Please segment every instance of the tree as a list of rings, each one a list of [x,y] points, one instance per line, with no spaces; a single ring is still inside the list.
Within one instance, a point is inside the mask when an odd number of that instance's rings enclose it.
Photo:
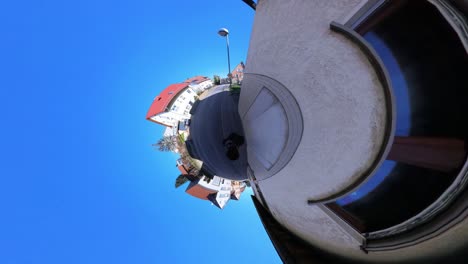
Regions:
[[[188,181],[190,180],[185,176],[187,175],[182,174],[180,175],[176,178],[175,184],[175,188],[177,188],[181,186],[187,182]]]
[[[213,80],[213,81],[215,85],[219,85],[220,83],[220,77],[218,75],[214,75]]]
[[[159,140],[158,141],[158,142],[152,145],[155,147],[160,151],[166,152],[170,151],[174,151],[177,147],[177,138],[174,136],[165,136]]]

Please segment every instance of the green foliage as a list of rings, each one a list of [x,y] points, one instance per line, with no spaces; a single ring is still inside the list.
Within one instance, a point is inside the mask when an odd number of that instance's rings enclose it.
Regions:
[[[240,85],[236,84],[232,84],[230,87],[230,92],[233,93],[240,93],[241,87]]]
[[[177,138],[174,136],[166,136],[162,138],[156,143],[152,145],[160,151],[165,152],[174,151],[177,147]]]
[[[218,75],[214,75],[213,79],[213,83],[216,85],[220,85],[220,81],[221,83],[220,78]]]
[[[179,136],[175,136],[176,140],[177,149],[178,149],[181,159],[183,160],[185,164],[191,164],[191,167],[190,174],[197,176],[199,173],[200,168],[201,170],[201,165],[190,156],[187,150],[185,142],[185,136],[182,134],[177,135]]]
[[[179,143],[181,144],[185,144],[185,135],[183,134],[179,134],[178,137]]]

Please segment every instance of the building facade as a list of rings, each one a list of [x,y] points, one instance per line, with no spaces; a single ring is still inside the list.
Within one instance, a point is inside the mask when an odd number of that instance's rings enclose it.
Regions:
[[[200,94],[207,89],[211,88],[213,86],[213,82],[210,78],[203,76],[195,76],[184,81],[184,83],[188,83],[191,88],[198,94]]]
[[[468,6],[465,1],[439,1],[331,0],[289,1],[259,0],[256,6],[256,12],[239,104],[239,110],[246,136],[249,167],[248,173],[262,220],[280,255],[285,262],[354,263],[462,263],[468,251],[468,165],[467,161],[468,121],[468,74]]]
[[[217,206],[218,208],[223,209],[231,199],[237,200],[240,199],[240,196],[245,189],[245,183],[236,181],[229,180],[218,176],[211,178],[204,176],[200,177],[190,183],[185,192],[192,196],[203,200],[207,200],[211,201],[213,205]]]
[[[185,122],[185,120],[190,119],[190,111],[196,99],[196,92],[190,87],[188,83],[180,83],[178,84],[172,84],[162,91],[153,101],[147,113],[146,119],[153,122],[169,127],[176,127],[180,121]]]
[[[164,137],[169,137],[176,136],[178,134],[177,131],[177,127],[175,126],[169,126],[165,128],[163,134]]]
[[[186,162],[181,158],[176,161],[176,165],[182,175],[191,175],[191,174],[193,167],[190,163]]]
[[[243,62],[240,62],[234,69],[231,73],[232,79],[234,84],[235,83],[236,83],[240,84],[242,81],[244,76],[244,72],[245,66]]]

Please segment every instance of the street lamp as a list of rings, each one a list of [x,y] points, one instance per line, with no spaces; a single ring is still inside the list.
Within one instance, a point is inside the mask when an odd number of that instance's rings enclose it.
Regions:
[[[231,87],[232,83],[231,74],[230,65],[230,61],[229,44],[229,39],[228,34],[229,36],[229,32],[226,28],[222,28],[218,30],[218,34],[223,37],[226,37],[227,50],[228,62],[228,74],[230,85]]]

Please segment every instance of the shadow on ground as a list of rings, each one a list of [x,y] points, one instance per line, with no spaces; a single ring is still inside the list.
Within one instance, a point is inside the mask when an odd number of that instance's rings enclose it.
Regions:
[[[226,150],[223,144],[223,140],[233,133],[244,136],[241,120],[238,111],[239,94],[231,93],[227,91],[223,91],[212,95],[202,100],[199,100],[192,111],[190,130],[190,135],[186,143],[189,154],[194,158],[203,161],[202,171],[209,176],[217,175],[232,180],[242,180],[246,179],[247,164],[246,143],[239,147],[239,159],[235,160],[228,159],[226,155]]]

